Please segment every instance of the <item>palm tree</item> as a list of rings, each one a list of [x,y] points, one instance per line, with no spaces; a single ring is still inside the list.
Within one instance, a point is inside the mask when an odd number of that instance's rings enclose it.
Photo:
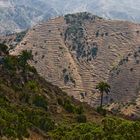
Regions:
[[[110,91],[110,85],[108,83],[104,82],[101,82],[97,84],[99,85],[95,86],[97,87],[95,88],[99,90],[101,94],[101,98],[100,107],[102,108],[103,101],[103,97],[104,91],[107,95]]]

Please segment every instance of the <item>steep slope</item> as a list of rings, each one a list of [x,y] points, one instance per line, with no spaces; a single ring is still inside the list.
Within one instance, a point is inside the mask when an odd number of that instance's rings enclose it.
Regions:
[[[32,57],[31,52],[23,51],[18,57],[8,55],[8,47],[0,43],[0,107],[1,105],[0,112],[0,139],[9,139],[9,140],[18,138],[20,140],[24,138],[28,138],[33,140],[37,139],[44,140],[50,139],[48,137],[48,132],[50,132],[63,124],[71,126],[70,125],[75,122],[78,126],[78,122],[84,123],[89,121],[92,122],[100,122],[102,117],[86,104],[82,104],[74,99],[69,97],[59,88],[46,81],[38,75],[34,67],[32,67],[27,64],[27,60],[29,61]]]
[[[118,117],[114,117],[111,115],[106,115],[106,111],[103,109],[98,110],[103,116],[96,113],[93,108],[85,104],[82,104],[72,98],[68,97],[64,92],[57,87],[47,82],[37,74],[35,68],[28,65],[26,62],[32,60],[32,55],[30,51],[24,51],[18,56],[10,56],[8,51],[8,47],[3,44],[0,44],[0,107],[0,139],[5,140],[9,140],[13,139],[22,140],[24,139],[29,140],[60,140],[64,139],[79,140],[91,140],[95,139],[104,140],[104,139],[108,140],[112,139],[137,140],[140,138],[140,122],[127,120]]]
[[[115,66],[110,74],[110,84],[114,84],[112,88],[112,93],[117,96],[115,96],[115,100],[122,101],[122,102],[129,99],[131,95],[131,98],[136,98],[137,94],[139,93],[139,89],[140,85],[139,86],[140,70],[140,63],[139,65],[140,57],[140,49],[139,47],[127,55],[120,61],[118,66],[115,69]],[[121,95],[125,95],[124,97]],[[127,97],[128,94],[128,99]],[[129,85],[131,86],[128,86]]]
[[[1,35],[0,38],[0,42],[1,44],[5,44],[10,48],[8,49],[12,49],[17,46],[17,44],[21,42],[25,35],[26,35],[27,31],[22,31],[22,32],[10,34],[8,35]]]
[[[133,117],[140,117],[139,109],[140,101],[140,63],[140,48],[138,45],[138,47],[134,49],[131,53],[126,54],[121,61],[120,61],[118,66],[113,68],[110,74],[109,81],[109,82],[111,86],[110,102],[113,103],[114,100],[117,105],[113,105],[116,106],[116,110],[117,110],[124,113],[125,114]],[[125,105],[124,107],[124,103],[128,103]],[[135,115],[136,113],[136,116]]]
[[[92,15],[88,13],[80,13],[78,14],[68,15],[64,17],[59,17],[38,25],[29,31],[26,36],[20,44],[15,49],[11,54],[17,54],[25,49],[32,50],[34,57],[34,61],[31,61],[31,65],[35,66],[40,75],[42,75],[46,79],[54,84],[59,86],[71,96],[73,96],[77,99],[87,102],[93,106],[99,104],[99,95],[95,87],[99,81],[108,81],[109,79],[110,72],[114,67],[118,66],[119,63],[125,55],[130,53],[139,46],[140,29],[140,25],[127,22],[106,20]],[[133,82],[137,85],[139,78]],[[129,83],[126,83],[126,87],[130,87]],[[108,100],[104,100],[104,103],[108,102]],[[131,93],[132,97],[136,95]],[[125,93],[124,96],[125,99]],[[130,98],[131,101],[131,95]]]

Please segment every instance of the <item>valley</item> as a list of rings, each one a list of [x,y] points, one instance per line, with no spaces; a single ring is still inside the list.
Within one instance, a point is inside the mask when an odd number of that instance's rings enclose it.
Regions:
[[[25,139],[30,140],[118,140],[140,140],[140,75],[140,25],[132,22],[105,19],[86,12],[79,12],[81,13],[69,14],[63,16],[59,16],[40,23],[27,30],[22,32],[4,35],[0,35],[0,139],[5,140],[10,140],[14,139],[21,140]],[[4,6],[2,2],[0,4]]]
[[[38,73],[48,81],[55,85],[59,86],[63,90],[76,99],[80,100],[81,102],[85,102],[94,107],[99,105],[100,101],[100,96],[99,91],[96,90],[96,85],[101,81],[107,81],[111,87],[111,91],[109,96],[105,95],[104,100],[104,105],[109,106],[108,108],[112,110],[116,110],[120,113],[124,114],[125,107],[130,108],[132,103],[136,111],[125,114],[129,116],[133,115],[138,118],[137,111],[139,103],[137,103],[139,99],[140,75],[140,66],[139,62],[140,58],[139,48],[140,44],[140,25],[125,21],[106,20],[99,17],[85,12],[86,13],[70,14],[63,17],[59,17],[37,25],[28,31],[22,41],[18,44],[16,48],[10,52],[13,55],[18,55],[21,51],[26,50],[31,50],[33,55],[33,60],[29,63],[36,68]]]

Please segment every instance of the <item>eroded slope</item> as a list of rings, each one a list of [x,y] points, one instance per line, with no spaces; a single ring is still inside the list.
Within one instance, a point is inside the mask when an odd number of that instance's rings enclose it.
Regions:
[[[91,105],[97,105],[99,101],[99,95],[95,88],[95,87],[98,82],[103,80],[108,81],[109,79],[110,71],[115,67],[117,67],[120,61],[127,54],[131,53],[139,45],[140,29],[140,25],[127,22],[105,20],[87,13],[78,13],[80,14],[68,15],[64,17],[66,18],[60,17],[56,18],[44,23],[39,24],[29,31],[26,36],[20,44],[16,48],[11,54],[17,54],[25,49],[32,50],[35,59],[31,63],[43,77],[54,84],[60,87],[70,95],[82,101],[86,101]],[[126,87],[131,85],[126,83]],[[137,80],[133,82],[137,84]]]

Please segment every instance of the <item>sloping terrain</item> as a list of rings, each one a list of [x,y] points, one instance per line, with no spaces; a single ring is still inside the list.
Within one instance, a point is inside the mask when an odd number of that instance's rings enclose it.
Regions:
[[[38,75],[34,67],[32,67],[27,64],[27,60],[29,61],[32,57],[31,52],[23,51],[18,57],[8,55],[8,47],[0,43],[0,107],[0,139],[4,139],[8,138],[9,140],[19,138],[17,139],[21,140],[26,137],[30,140],[45,140],[49,139],[48,136],[48,132],[54,130],[59,126],[64,124],[69,126],[73,123],[97,122],[101,122],[102,116],[97,113],[89,106],[85,104],[82,104],[74,99],[71,98],[59,88],[46,81]]]
[[[113,140],[117,139],[130,140],[138,140],[140,137],[140,122],[123,119],[112,115],[107,114],[106,110],[100,108],[96,109],[103,115],[100,115],[92,108],[89,105],[80,103],[73,98],[68,97],[62,90],[46,81],[38,75],[34,67],[31,66],[26,63],[32,59],[32,53],[29,51],[23,51],[17,56],[13,56],[9,55],[8,47],[4,44],[0,44],[0,140],[11,140],[15,139],[20,140],[26,139],[27,140],[75,140],[106,140]]]
[[[140,48],[138,45],[132,52],[125,55],[119,63],[118,66],[113,68],[110,74],[109,81],[109,82],[111,86],[110,102],[111,102],[115,101],[117,105],[113,105],[117,107],[116,110],[117,110],[124,113],[125,114],[134,117],[140,117],[140,111],[139,107],[140,103],[140,62]],[[137,114],[136,116],[133,114]]]
[[[10,48],[8,49],[12,49],[17,46],[17,44],[21,42],[25,35],[26,35],[27,31],[22,31],[22,32],[10,34],[8,35],[1,35],[0,38],[0,42],[1,44],[5,44]]]
[[[128,67],[124,65],[124,69],[118,78],[121,82],[116,86],[115,87],[116,78],[110,76],[112,70],[118,66],[123,58],[133,52],[137,49],[140,43],[140,25],[122,21],[117,21],[105,20],[96,16],[94,16],[88,13],[81,13],[77,14],[74,14],[63,17],[59,17],[40,24],[29,30],[22,42],[10,53],[18,55],[23,49],[32,50],[34,56],[34,60],[30,64],[34,66],[37,70],[39,74],[49,81],[58,86],[65,91],[71,96],[73,96],[81,101],[88,102],[91,106],[98,105],[100,99],[98,92],[95,88],[98,82],[103,81],[111,81],[110,83],[112,87],[111,93],[114,97],[114,102],[122,98],[123,102],[131,101],[137,95],[133,92],[138,88],[139,82],[139,62],[136,66],[136,71],[135,75],[136,79],[132,76],[127,74],[128,78],[127,80],[126,77],[123,73],[128,70]],[[126,95],[123,91],[126,90],[131,89],[130,84],[131,82],[133,89],[128,92],[127,98],[125,101]],[[110,102],[106,96],[103,103]],[[123,88],[122,91],[119,91],[119,86]],[[133,77],[133,81],[131,81],[131,77]],[[126,80],[121,81],[121,78],[124,79]],[[124,86],[121,86],[123,82]],[[120,92],[120,95],[117,93]],[[117,96],[119,98],[115,98]]]
[[[118,66],[112,70],[111,74],[110,75],[110,85],[112,82],[112,91],[110,92],[114,93],[113,96],[116,95],[114,98],[116,99],[114,100],[122,101],[129,100],[130,96],[132,97],[130,98],[136,98],[139,93],[140,87],[139,83],[140,79],[140,63],[139,65],[140,57],[140,49],[139,47],[127,55],[120,61]]]

